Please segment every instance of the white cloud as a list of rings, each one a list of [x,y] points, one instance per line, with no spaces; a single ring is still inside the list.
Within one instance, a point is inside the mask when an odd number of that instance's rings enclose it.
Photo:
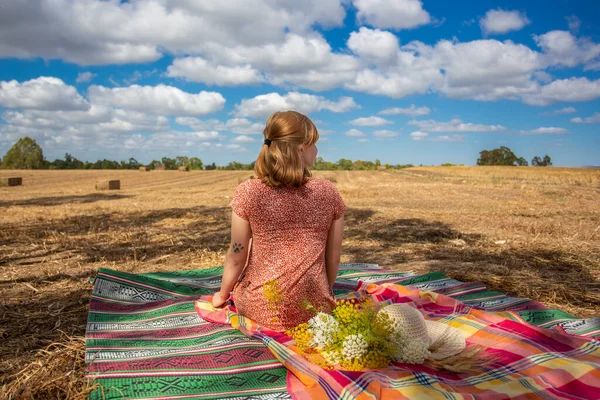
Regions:
[[[352,81],[345,83],[347,89],[374,94],[384,95],[394,98],[400,98],[413,94],[431,91],[440,92],[451,98],[471,99],[483,101],[492,101],[502,99],[518,100],[524,94],[535,93],[539,88],[539,84],[532,79],[534,74],[543,67],[543,61],[540,53],[533,51],[529,47],[508,41],[502,42],[495,40],[481,40],[463,43],[445,40],[441,40],[433,47],[420,42],[413,42],[401,47],[394,64],[360,70]]]
[[[228,150],[230,150],[236,153],[240,152],[244,152],[248,151],[248,149],[238,144],[229,144],[224,147]]]
[[[523,96],[523,101],[527,104],[545,106],[561,102],[577,102],[593,100],[600,97],[600,80],[591,81],[586,78],[571,78],[567,79],[557,80],[549,84],[541,87],[537,92]]]
[[[351,129],[346,132],[345,131],[345,135],[352,137],[362,137],[366,136],[362,131],[355,129]]]
[[[428,135],[428,133],[419,131],[414,131],[416,132],[412,132],[410,135],[414,142],[415,141],[423,141]]]
[[[484,17],[480,19],[480,25],[484,34],[503,34],[512,31],[519,30],[531,22],[528,19],[525,14],[518,11],[507,11],[500,9],[496,10],[489,10]]]
[[[573,15],[571,16],[566,16],[565,18],[567,21],[569,30],[575,33],[577,33],[578,32],[581,25],[581,21],[577,16]]]
[[[518,133],[525,135],[545,135],[566,134],[570,132],[566,129],[557,127],[542,127],[527,131],[521,131]]]
[[[327,110],[336,113],[342,113],[359,107],[351,97],[340,97],[337,102],[331,101],[321,96],[292,92],[282,95],[274,92],[268,94],[260,95],[250,99],[245,99],[235,106],[235,115],[239,117],[265,118],[277,111],[294,110],[306,114],[323,110]]]
[[[212,65],[204,59],[200,57],[188,57],[174,60],[172,65],[168,67],[166,75],[170,77],[178,77],[185,78],[191,81],[204,83],[208,85],[231,86],[256,84],[261,82],[262,78],[260,72],[249,65],[236,66]]]
[[[205,115],[219,111],[224,107],[225,99],[220,93],[203,91],[195,94],[185,92],[175,87],[160,84],[156,86],[143,86],[135,85],[119,88],[108,88],[101,86],[90,86],[88,90],[90,101],[95,104],[111,106],[125,109],[151,113],[181,115]]]
[[[8,108],[18,108],[42,110],[54,111],[59,110],[87,110],[89,106],[88,102],[81,96],[73,86],[66,85],[61,79],[52,77],[41,77],[20,83],[15,80],[7,81],[0,81],[0,106]]]
[[[64,132],[78,133],[82,135],[107,132],[144,132],[165,131],[169,129],[168,117],[156,115],[92,105],[88,111],[41,111],[37,110],[7,111],[1,116],[7,123],[13,126],[27,127],[33,129],[45,130],[50,129],[59,133]]]
[[[83,72],[79,73],[76,79],[77,84],[78,83],[81,83],[90,82],[93,78],[97,76],[98,74],[93,73],[89,72]]]
[[[517,99],[523,94],[535,92],[538,88],[538,84],[531,79],[533,73],[542,67],[542,62],[539,54],[525,45],[515,44],[509,41],[501,42],[494,40],[481,40],[463,43],[458,43],[442,40],[433,48],[431,57],[439,67],[444,69],[445,73],[444,83],[439,90],[451,98],[471,99],[483,101],[491,101],[508,98]]]
[[[584,64],[584,70],[591,70],[600,69],[600,44],[593,43],[591,40],[584,38],[577,38],[567,31],[561,31],[555,30],[542,35],[534,35],[534,39],[536,43],[544,52],[546,64],[552,66],[558,66],[573,67],[580,64]]]
[[[360,23],[370,25],[378,28],[405,29],[409,29],[429,23],[431,20],[429,13],[422,8],[422,2],[419,0],[353,0],[353,5],[358,9],[357,18]]]
[[[0,57],[62,59],[83,65],[136,63],[151,62],[161,57],[163,50],[177,54],[197,54],[208,44],[224,46],[253,45],[279,41],[288,31],[306,33],[316,24],[329,27],[342,25],[346,13],[341,0],[312,0],[299,2],[289,1],[276,2],[267,0],[237,0],[225,2],[202,2],[169,0],[124,2],[91,0],[73,2],[66,0],[37,0],[33,2],[11,2],[3,5],[3,22],[0,26],[0,37],[4,38],[0,46]]]
[[[380,117],[372,116],[368,117],[363,117],[359,118],[349,121],[350,124],[358,126],[382,126],[390,124],[393,124],[393,122]]]
[[[430,138],[429,140],[433,142],[463,142],[466,136],[466,135],[455,134],[450,136],[446,135],[442,135]]]
[[[232,141],[242,143],[253,143],[258,141],[256,139],[249,136],[242,135],[234,138]]]
[[[239,134],[249,135],[250,134],[261,134],[264,128],[264,125],[253,122],[245,118],[236,118],[230,119],[224,122],[214,119],[206,120],[202,120],[192,117],[177,117],[175,120],[178,124],[190,127],[195,130],[206,130],[227,131]]]
[[[373,132],[373,135],[380,138],[388,138],[395,137],[399,135],[399,132],[388,130],[378,130]]]
[[[390,32],[384,31],[377,29],[370,29],[365,27],[361,27],[358,32],[352,32],[347,42],[347,47],[361,57],[371,62],[378,64],[386,64],[395,60],[400,49],[398,38]]]
[[[355,72],[360,66],[358,59],[351,55],[333,52],[328,42],[319,33],[309,33],[302,35],[288,32],[281,42],[270,43],[254,46],[240,45],[229,47],[207,45],[207,52],[210,56],[213,63],[222,63],[228,65],[249,65],[263,72],[266,81],[276,85],[290,84],[313,90],[326,90],[334,88],[353,78]]]
[[[488,125],[468,123],[464,123],[459,119],[455,118],[447,122],[440,122],[433,120],[413,120],[407,123],[416,126],[417,126],[420,131],[444,133],[449,132],[496,132],[505,130],[506,128],[501,125]]]
[[[234,119],[229,119],[221,129],[224,130],[239,134],[262,134],[264,128],[264,124],[256,123],[249,120],[245,118],[232,118]]]
[[[573,107],[564,107],[566,108],[559,109],[552,111],[544,113],[541,115],[552,116],[561,115],[575,113],[576,111],[577,110]]]
[[[358,138],[357,142],[362,142],[360,143],[365,142],[369,142],[369,139],[363,138],[359,139]]]
[[[421,116],[429,114],[432,111],[426,106],[416,108],[414,104],[411,104],[409,108],[389,108],[381,111],[379,114],[386,115],[402,115],[417,116]]]
[[[571,122],[576,123],[582,123],[587,124],[600,123],[600,112],[595,112],[592,117],[582,118],[578,117],[571,119]]]

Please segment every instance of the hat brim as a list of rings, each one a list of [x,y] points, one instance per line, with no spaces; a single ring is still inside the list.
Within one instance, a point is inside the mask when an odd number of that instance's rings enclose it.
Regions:
[[[447,324],[429,320],[425,320],[428,335],[431,340],[431,345],[436,344],[436,350],[431,352],[431,358],[437,360],[446,358],[457,354],[463,351],[466,346],[466,341],[463,333],[458,329]],[[440,339],[442,342],[439,347],[437,343]]]

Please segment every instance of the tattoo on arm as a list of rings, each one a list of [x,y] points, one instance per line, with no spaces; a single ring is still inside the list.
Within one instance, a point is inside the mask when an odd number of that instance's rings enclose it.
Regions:
[[[245,248],[241,245],[243,244],[235,243],[232,246],[233,251],[234,253],[238,253],[242,251]]]

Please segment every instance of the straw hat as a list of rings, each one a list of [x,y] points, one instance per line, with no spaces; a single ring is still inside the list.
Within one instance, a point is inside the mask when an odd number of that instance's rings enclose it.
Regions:
[[[408,340],[419,340],[425,343],[431,353],[430,358],[437,360],[446,358],[460,353],[466,346],[465,339],[461,331],[447,324],[429,320],[425,320],[422,313],[413,307],[407,304],[398,303],[389,305],[382,308],[379,312],[387,314],[390,318],[396,322],[398,328]]]

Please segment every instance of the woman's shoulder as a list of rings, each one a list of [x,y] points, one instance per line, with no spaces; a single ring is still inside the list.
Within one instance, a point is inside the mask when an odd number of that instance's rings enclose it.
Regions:
[[[330,195],[336,194],[338,191],[336,186],[333,182],[328,179],[318,178],[311,177],[307,183],[311,189],[320,192]]]

